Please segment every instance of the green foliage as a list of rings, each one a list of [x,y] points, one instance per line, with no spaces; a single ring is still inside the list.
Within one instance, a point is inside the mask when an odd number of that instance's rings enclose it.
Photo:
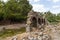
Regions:
[[[51,23],[55,23],[60,22],[60,15],[58,13],[57,15],[52,13],[50,11],[43,13],[46,14],[45,16],[47,20]]]
[[[19,29],[6,29],[0,32],[0,37],[6,37],[15,35],[19,33],[22,33],[26,31],[25,27],[23,27]]]
[[[9,0],[6,2],[0,1],[0,19],[3,20],[14,20],[18,21],[19,19],[19,21],[24,20],[26,20],[28,12],[32,9],[32,5],[28,3],[30,2],[26,0]]]

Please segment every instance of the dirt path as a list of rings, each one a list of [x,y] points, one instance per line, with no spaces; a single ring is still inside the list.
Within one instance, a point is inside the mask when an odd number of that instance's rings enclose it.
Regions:
[[[0,29],[1,31],[4,26],[6,29],[20,29],[22,27],[26,27],[26,24],[13,24],[9,25],[6,25],[0,26]]]

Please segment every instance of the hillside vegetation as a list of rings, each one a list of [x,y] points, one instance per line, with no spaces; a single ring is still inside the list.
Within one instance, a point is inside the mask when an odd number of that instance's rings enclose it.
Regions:
[[[45,16],[46,20],[49,20],[47,21],[53,24],[56,24],[60,22],[60,13],[56,14],[53,13],[49,11],[48,12],[44,12],[44,14],[41,13],[42,16]]]

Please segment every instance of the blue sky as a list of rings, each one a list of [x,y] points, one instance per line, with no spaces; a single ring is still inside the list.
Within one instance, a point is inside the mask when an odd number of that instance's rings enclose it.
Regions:
[[[33,7],[34,12],[35,11],[42,12],[51,11],[51,12],[56,14],[60,12],[60,0],[29,0],[30,3]]]
[[[59,13],[60,13],[60,0],[29,0],[30,4],[33,6],[33,10],[38,12],[42,12],[51,11],[51,12],[56,14]],[[3,0],[6,1],[8,0]]]

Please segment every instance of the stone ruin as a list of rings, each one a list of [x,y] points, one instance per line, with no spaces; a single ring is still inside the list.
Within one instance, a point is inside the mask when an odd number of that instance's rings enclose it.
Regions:
[[[23,38],[22,40],[51,40],[51,39],[50,35],[49,35],[45,33],[44,34],[45,25],[47,25],[47,19],[46,21],[45,16],[41,16],[39,12],[30,11],[30,13],[29,11],[27,18],[28,16],[27,21],[27,23],[26,32],[30,34],[28,36]]]
[[[27,21],[27,25],[26,30],[28,32],[33,31],[33,28],[38,29],[45,28],[40,26],[42,26],[47,24],[46,21],[45,17],[40,15],[40,13],[38,12],[31,11],[29,12],[27,17],[28,17]]]

